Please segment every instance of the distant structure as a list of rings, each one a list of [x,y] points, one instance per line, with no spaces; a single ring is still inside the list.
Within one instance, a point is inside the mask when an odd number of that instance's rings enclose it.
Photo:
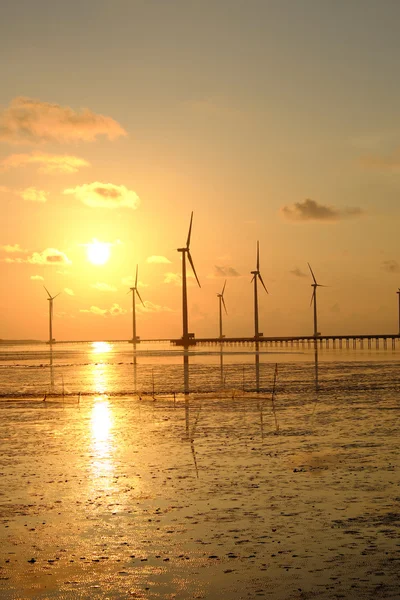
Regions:
[[[223,306],[227,315],[227,311],[224,299],[224,293],[227,281],[225,279],[225,282],[221,293],[218,293],[217,296],[219,300],[219,337],[222,339],[224,337],[222,327],[222,304]]]
[[[55,339],[53,337],[53,330],[52,326],[53,318],[53,303],[54,299],[62,292],[60,292],[53,297],[51,295],[47,288],[43,286],[46,291],[48,295],[49,307],[49,339],[48,343],[50,344],[55,343]]]
[[[316,294],[317,287],[327,287],[325,286],[317,283],[317,282],[311,267],[309,263],[307,263],[309,267],[313,279],[313,283],[310,285],[313,287],[313,291],[311,299],[310,306],[313,304],[314,311],[314,337],[320,336],[320,332],[318,332],[317,315],[317,292]]]
[[[135,295],[136,293],[143,306],[145,306],[143,301],[137,288],[138,282],[138,264],[136,267],[136,273],[135,282],[134,286],[130,288],[128,294],[132,292],[132,343],[135,345],[140,342],[140,338],[136,334],[136,310]]]
[[[182,253],[182,312],[183,326],[182,345],[185,347],[195,344],[194,335],[193,333],[189,333],[188,328],[188,318],[187,295],[186,259],[187,256],[199,287],[201,287],[199,280],[197,276],[190,252],[190,244],[193,216],[193,212],[192,210],[188,235],[185,247],[176,249],[177,251]]]
[[[259,332],[258,304],[258,294],[257,283],[259,279],[267,294],[269,293],[263,281],[259,268],[259,241],[257,241],[257,249],[256,266],[256,270],[250,272],[253,276],[251,282],[254,282],[254,320],[255,336],[254,336],[256,340],[263,336],[263,333]]]

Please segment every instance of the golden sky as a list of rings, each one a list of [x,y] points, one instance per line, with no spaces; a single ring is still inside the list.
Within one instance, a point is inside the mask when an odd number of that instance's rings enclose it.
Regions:
[[[328,2],[323,0],[222,0],[216,1],[98,0],[59,2],[17,0],[4,6],[0,26],[2,73],[0,93],[0,281],[0,338],[48,338],[48,305],[44,284],[56,298],[54,302],[54,338],[59,339],[129,339],[131,332],[131,296],[127,294],[139,265],[139,290],[146,307],[138,307],[137,332],[142,338],[181,336],[181,261],[177,249],[185,244],[192,210],[194,214],[191,249],[202,289],[189,279],[189,329],[199,337],[218,335],[218,295],[227,279],[224,331],[227,336],[253,335],[253,291],[250,272],[255,268],[257,239],[260,243],[260,269],[270,295],[260,290],[260,330],[266,335],[312,334],[311,279],[306,262],[310,262],[319,282],[329,287],[318,289],[319,330],[323,333],[393,333],[398,331],[397,291],[400,286],[399,201],[400,133],[397,129],[400,93],[397,74],[399,3],[366,0]]]

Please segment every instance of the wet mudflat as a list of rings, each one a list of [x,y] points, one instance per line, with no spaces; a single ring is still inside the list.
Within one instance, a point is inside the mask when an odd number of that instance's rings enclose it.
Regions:
[[[93,397],[46,400],[11,399],[0,402],[0,596],[3,600],[37,598],[210,598],[330,599],[335,598],[399,598],[400,570],[399,401],[394,395],[326,397],[281,397],[276,400],[276,422],[272,412],[270,397],[226,392],[218,395],[167,397]]]

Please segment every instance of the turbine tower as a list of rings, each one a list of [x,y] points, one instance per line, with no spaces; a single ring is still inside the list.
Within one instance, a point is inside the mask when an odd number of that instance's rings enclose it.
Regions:
[[[313,291],[311,299],[310,306],[313,304],[314,312],[314,337],[317,337],[319,335],[317,321],[317,295],[316,293],[317,287],[328,287],[321,284],[317,283],[315,276],[309,263],[307,263],[309,267],[313,279],[313,283],[310,285],[313,287]]]
[[[224,307],[226,315],[227,313],[228,315],[224,299],[224,293],[227,281],[225,279],[225,282],[221,293],[218,293],[217,296],[219,300],[219,336],[221,340],[224,337],[222,331],[222,304]]]
[[[183,329],[183,334],[182,336],[183,344],[186,348],[189,344],[188,319],[187,294],[186,267],[186,256],[187,256],[199,287],[201,287],[199,280],[196,273],[192,258],[190,252],[190,242],[192,226],[193,216],[193,210],[191,216],[189,230],[187,239],[186,246],[182,248],[178,248],[177,251],[182,253],[182,307]]]
[[[259,241],[257,241],[257,253],[256,270],[250,272],[253,276],[251,282],[254,282],[254,315],[255,335],[255,339],[259,339],[258,338],[263,335],[259,333],[258,307],[258,297],[257,280],[259,279],[267,294],[269,293],[263,281],[259,268]]]
[[[49,344],[52,344],[54,340],[53,339],[52,325],[53,317],[53,303],[54,299],[62,292],[56,294],[53,298],[47,288],[43,286],[46,291],[48,295],[49,307]]]
[[[135,346],[137,341],[136,330],[136,314],[135,295],[136,293],[143,306],[145,306],[143,301],[137,288],[138,282],[138,264],[136,267],[136,273],[135,282],[134,286],[130,288],[128,294],[132,292],[132,342]]]
[[[399,335],[400,337],[400,289],[399,287],[397,292],[396,292],[398,296],[398,313],[399,313],[398,317]]]

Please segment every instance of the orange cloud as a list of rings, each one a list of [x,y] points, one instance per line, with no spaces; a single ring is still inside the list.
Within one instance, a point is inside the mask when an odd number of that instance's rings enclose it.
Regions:
[[[154,264],[170,264],[171,262],[169,259],[163,256],[157,255],[152,255],[154,256],[149,256],[146,260],[147,263]]]
[[[26,189],[19,192],[19,194],[24,200],[29,201],[35,202],[44,203],[47,201],[48,193],[42,190],[40,190],[34,187],[31,187]]]
[[[5,170],[8,169],[28,165],[39,165],[38,172],[49,174],[56,173],[73,173],[78,171],[80,167],[90,166],[89,162],[81,158],[70,155],[55,155],[39,152],[34,152],[30,153],[12,154],[0,161],[0,167]]]
[[[90,184],[85,184],[64,190],[64,195],[73,195],[84,204],[91,207],[112,208],[128,208],[135,209],[139,206],[140,200],[137,194],[132,190],[127,189],[126,186],[107,183],[94,182]]]
[[[332,222],[347,218],[360,216],[364,214],[363,210],[357,207],[347,207],[340,209],[320,204],[311,199],[307,199],[301,202],[297,202],[290,206],[285,206],[280,210],[286,219],[299,222],[300,221],[325,221]]]
[[[106,283],[98,282],[96,283],[91,285],[91,287],[98,290],[98,291],[109,292],[113,292],[117,291],[117,287],[113,286]]]
[[[53,248],[48,248],[39,253],[35,251],[30,258],[29,256],[25,262],[32,264],[46,265],[47,264],[54,265],[67,264],[71,264],[71,262],[65,253]]]
[[[102,309],[96,306],[91,306],[90,309],[80,309],[80,312],[85,313],[89,313],[100,316],[119,316],[126,313],[127,311],[119,306],[116,302],[108,309]]]
[[[25,97],[16,97],[11,102],[9,106],[0,113],[0,140],[11,143],[30,143],[35,144],[46,142],[94,141],[99,135],[103,135],[112,140],[127,133],[119,123],[110,117],[95,113],[85,108],[80,111],[76,111],[69,107]]]
[[[19,244],[16,244],[12,245],[5,245],[1,246],[1,249],[9,253],[17,253],[24,252],[24,251],[20,246]]]

